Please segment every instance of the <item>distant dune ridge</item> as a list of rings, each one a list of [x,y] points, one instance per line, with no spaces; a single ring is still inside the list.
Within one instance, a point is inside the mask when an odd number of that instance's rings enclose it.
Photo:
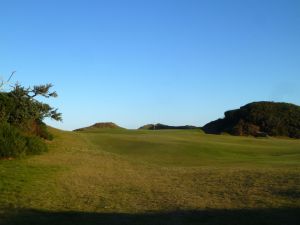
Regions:
[[[227,111],[224,113],[225,117],[208,123],[203,127],[198,127],[189,125],[179,126],[171,126],[159,123],[157,124],[147,124],[137,129],[141,130],[160,130],[175,129],[179,130],[200,129],[209,134],[219,134],[226,133],[239,136],[254,136],[258,137],[277,136],[281,136],[293,138],[300,138],[300,106],[288,103],[278,102],[272,102],[263,101],[259,102],[253,102],[245,105],[237,109]],[[77,129],[74,131],[84,131],[92,129],[125,129],[112,122],[100,122],[88,127]]]
[[[88,127],[80,128],[73,131],[84,131],[86,130],[98,128],[99,129],[125,129],[121,127],[112,122],[101,122],[99,123],[95,123],[95,124]]]
[[[261,101],[263,102],[254,102],[243,106],[238,109],[228,111],[224,113],[226,117],[211,122],[207,124],[202,128],[206,133],[211,134],[215,134],[228,133],[233,135],[244,136],[250,135],[255,136],[284,136],[294,138],[300,138],[300,106],[288,103]]]
[[[181,130],[188,129],[196,129],[199,127],[189,125],[181,126],[171,126],[163,124],[157,123],[159,124],[148,124],[143,126],[138,129],[143,130],[154,130],[171,129],[183,129]]]

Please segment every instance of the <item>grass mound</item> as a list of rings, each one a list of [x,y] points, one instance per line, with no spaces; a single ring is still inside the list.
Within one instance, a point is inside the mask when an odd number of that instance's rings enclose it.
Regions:
[[[201,129],[195,126],[188,125],[182,126],[171,126],[163,124],[157,123],[159,124],[148,124],[143,126],[138,129],[143,130],[156,130],[173,129],[183,130],[194,129]]]
[[[88,126],[90,127],[80,128],[73,131],[85,131],[97,129],[125,129],[119,126],[114,123],[110,122],[102,122],[100,123],[95,123],[94,125]]]

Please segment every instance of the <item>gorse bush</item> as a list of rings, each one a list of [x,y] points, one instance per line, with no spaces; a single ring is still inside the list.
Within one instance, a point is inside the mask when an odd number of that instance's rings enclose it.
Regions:
[[[39,137],[35,136],[28,136],[20,131],[20,130],[11,125],[7,123],[4,123],[0,125],[0,158],[17,157],[21,157],[27,155],[38,154],[47,151],[47,146],[43,140]]]
[[[30,154],[37,154],[46,151],[47,149],[44,139],[52,140],[53,136],[48,132],[46,124],[42,120],[48,117],[58,121],[61,121],[61,114],[55,109],[50,106],[35,99],[38,95],[46,98],[57,97],[56,92],[50,92],[51,84],[35,86],[32,88],[26,88],[18,84],[16,84],[11,91],[5,92],[0,92],[0,158],[14,157],[18,157]]]
[[[17,128],[14,127],[7,123],[2,123],[0,126],[0,156],[1,158],[12,157],[22,156],[26,154],[27,146],[27,141],[26,139]]]
[[[28,136],[30,137],[26,137],[26,148],[27,146],[26,153],[28,155],[38,154],[48,151],[47,146],[44,141],[40,138],[35,136]]]
[[[254,102],[241,107],[241,108],[233,110],[225,112],[225,117],[209,123],[204,126],[203,129],[206,133],[211,133],[218,134],[223,132],[227,132],[234,135],[256,135],[262,132],[271,136],[285,136],[293,138],[300,138],[300,106],[295,105],[287,103],[265,102]]]

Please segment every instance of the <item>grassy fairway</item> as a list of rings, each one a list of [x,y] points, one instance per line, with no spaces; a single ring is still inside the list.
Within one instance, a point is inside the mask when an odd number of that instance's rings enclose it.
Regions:
[[[219,135],[206,135],[198,130],[191,130],[185,131],[179,130],[139,131],[117,130],[111,131],[107,130],[96,130],[84,133],[86,139],[97,146],[102,150],[124,156],[129,160],[131,159],[158,165],[172,167],[198,167],[209,166],[220,167],[224,166],[245,168],[263,166],[268,167],[273,166],[286,167],[300,167],[300,142],[287,139],[260,139]]]
[[[91,130],[87,132],[65,132],[54,130],[56,138],[50,145],[50,151],[45,154],[20,160],[0,161],[0,224],[44,224],[58,225],[68,224],[169,224],[294,224],[299,219],[300,197],[300,141],[288,139],[260,139],[240,137],[206,135],[197,130],[185,131],[142,131],[112,130]]]

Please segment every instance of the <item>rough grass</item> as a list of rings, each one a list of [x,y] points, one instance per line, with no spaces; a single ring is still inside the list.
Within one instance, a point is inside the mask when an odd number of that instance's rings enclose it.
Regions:
[[[45,154],[18,160],[0,161],[0,224],[77,224],[81,225],[86,224],[294,224],[299,219],[300,197],[300,141],[289,139],[260,139],[241,137],[206,135],[197,130],[179,131],[147,131],[103,130],[95,129],[87,132],[65,132],[54,130],[55,139],[50,144],[50,151]]]

